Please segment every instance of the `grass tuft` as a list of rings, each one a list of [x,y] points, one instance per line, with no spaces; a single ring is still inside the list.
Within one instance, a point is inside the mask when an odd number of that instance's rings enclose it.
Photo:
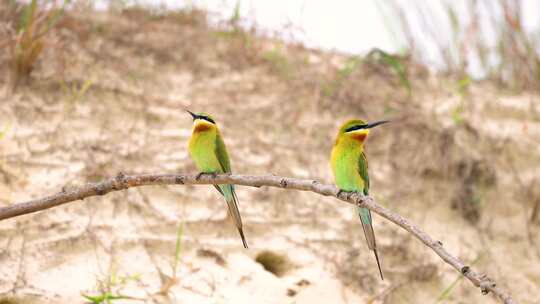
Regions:
[[[95,80],[88,78],[81,83],[77,82],[67,82],[63,80],[60,81],[60,85],[65,95],[70,106],[74,105],[77,102],[81,100],[86,94],[93,84]]]
[[[514,90],[540,90],[540,58],[538,33],[540,27],[525,29],[526,20],[523,15],[526,0],[464,1],[465,7],[461,9],[456,5],[444,1],[432,3],[428,1],[415,6],[407,6],[399,1],[395,0],[389,2],[399,23],[399,31],[413,56],[422,61],[427,56],[435,56],[443,63],[442,71],[462,79],[467,76],[473,76],[493,80],[499,83],[502,87]],[[441,34],[441,29],[446,29],[446,34]],[[434,50],[429,55],[426,50]]]
[[[407,73],[406,65],[402,61],[398,56],[390,54],[386,52],[379,49],[374,49],[367,55],[367,59],[385,66],[387,66],[397,75],[402,86],[406,89],[408,94],[411,95],[411,85]]]
[[[49,9],[45,9],[45,2],[40,2],[33,0],[31,2],[23,6],[18,19],[16,34],[10,41],[11,65],[13,89],[17,87],[21,81],[27,81],[36,65],[47,44],[47,35],[54,26],[56,25],[63,15],[64,11],[64,6],[70,2],[66,0],[62,6],[58,8],[54,5]],[[13,5],[13,11],[17,12],[17,5]]]
[[[84,294],[86,293],[81,293],[81,296],[86,299],[88,303],[97,304],[109,304],[113,303],[118,300],[145,300],[142,299],[123,294],[122,291],[130,282],[140,282],[140,274],[126,275],[119,275],[116,271],[114,266],[111,266],[110,273],[105,277],[97,281],[97,287],[98,292],[94,295]]]

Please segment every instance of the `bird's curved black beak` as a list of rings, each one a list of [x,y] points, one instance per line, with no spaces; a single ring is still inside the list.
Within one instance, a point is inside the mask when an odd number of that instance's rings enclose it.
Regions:
[[[186,109],[185,111],[191,115],[193,119],[194,120],[198,118],[198,115]]]
[[[372,123],[367,124],[367,125],[368,126],[364,127],[368,129],[373,128],[382,124],[384,124],[390,122],[389,120],[383,120],[381,121],[377,121]]]

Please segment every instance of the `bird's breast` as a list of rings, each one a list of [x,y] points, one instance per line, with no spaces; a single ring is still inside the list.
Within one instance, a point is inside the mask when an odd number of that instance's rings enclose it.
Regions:
[[[193,131],[192,135],[190,139],[189,146],[190,150],[205,151],[213,151],[213,150],[215,143],[215,135],[211,133],[213,132],[208,131],[204,132],[205,131],[195,131],[196,126]]]
[[[198,169],[202,172],[220,172],[221,168],[220,164],[216,157],[215,152],[215,133],[210,131],[211,132],[193,133],[189,143],[189,152],[191,157],[194,161]]]
[[[348,191],[362,191],[364,186],[363,181],[360,176],[358,167],[359,163],[359,159],[363,149],[357,144],[353,144],[352,142],[346,143],[343,142],[333,147],[331,159],[331,164],[333,171],[336,185],[341,189]]]

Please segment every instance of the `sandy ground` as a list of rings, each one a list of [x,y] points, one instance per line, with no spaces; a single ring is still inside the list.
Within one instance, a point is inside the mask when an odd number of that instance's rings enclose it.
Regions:
[[[460,92],[451,78],[435,78],[410,62],[411,95],[388,67],[370,61],[345,74],[349,58],[259,38],[250,33],[226,32],[208,28],[201,14],[194,12],[155,16],[136,9],[117,13],[96,13],[89,17],[74,13],[62,23],[29,81],[10,93],[9,71],[3,70],[0,85],[0,124],[6,131],[0,145],[0,204],[6,205],[51,194],[61,189],[124,173],[197,172],[186,151],[192,120],[182,109],[211,112],[221,127],[231,155],[234,172],[249,174],[267,173],[332,181],[328,159],[338,125],[347,118],[394,119],[394,123],[373,131],[367,147],[373,196],[382,204],[413,220],[452,252],[481,272],[485,271],[522,303],[540,303],[540,217],[532,214],[540,199],[538,173],[540,169],[540,95],[502,91],[490,83],[473,84],[466,92]],[[375,215],[375,227],[386,280],[380,281],[372,254],[367,250],[362,230],[350,206],[314,194],[272,189],[237,188],[249,250],[244,250],[218,193],[206,185],[131,189],[0,222],[0,291],[6,303],[85,303],[83,296],[107,293],[129,297],[112,303],[438,303],[474,303],[497,303],[491,296],[484,296],[432,252],[396,226]],[[265,270],[254,258],[264,249],[286,255],[289,260],[289,270],[279,277]],[[176,279],[172,281],[178,226],[183,227]],[[92,86],[81,95],[79,88],[89,81]],[[8,54],[1,54],[0,59],[7,63]]]

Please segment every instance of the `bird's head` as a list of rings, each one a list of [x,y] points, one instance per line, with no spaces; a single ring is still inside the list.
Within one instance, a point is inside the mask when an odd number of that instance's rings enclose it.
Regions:
[[[378,121],[372,123],[368,123],[362,120],[356,119],[354,120],[350,120],[345,123],[341,126],[339,131],[338,138],[348,137],[361,142],[364,142],[367,137],[369,133],[370,129],[385,123],[390,122],[386,120]]]
[[[215,121],[211,115],[202,112],[194,113],[188,110],[185,110],[192,116],[193,120],[193,132],[200,132],[209,130],[217,128],[216,122]]]

